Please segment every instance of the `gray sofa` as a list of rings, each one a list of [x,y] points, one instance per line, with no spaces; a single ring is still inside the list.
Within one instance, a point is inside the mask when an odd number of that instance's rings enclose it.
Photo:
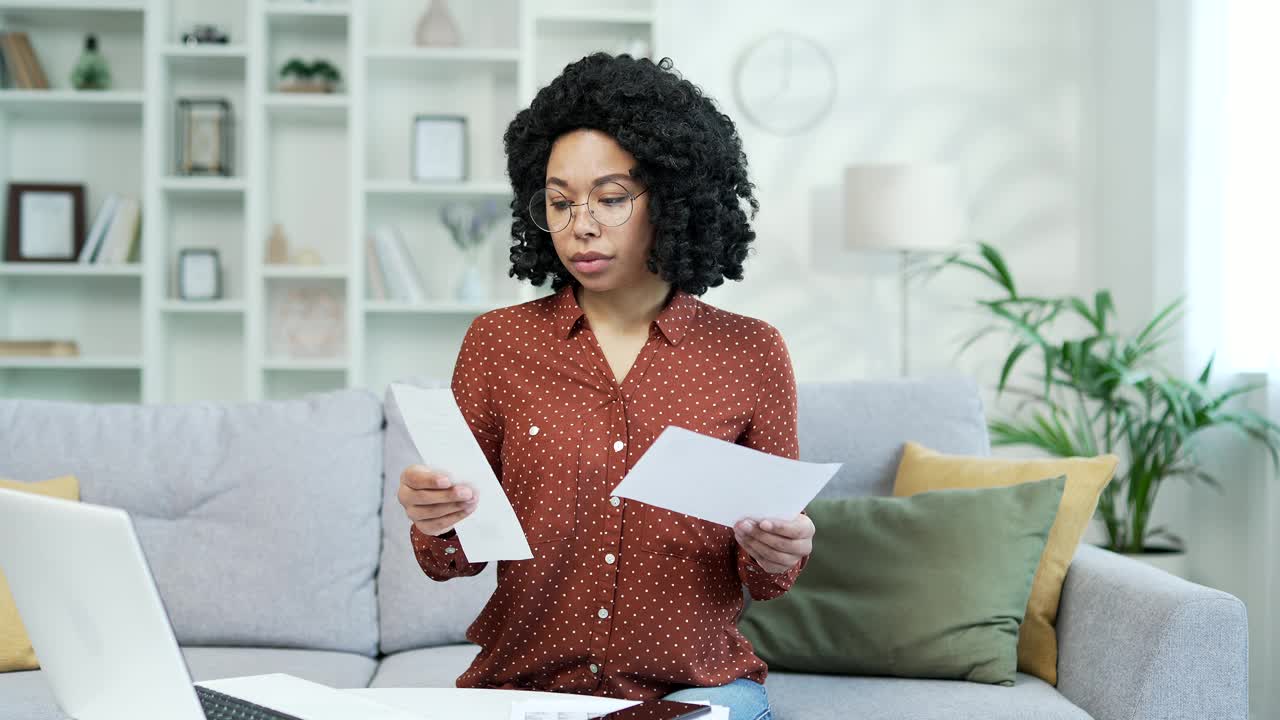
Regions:
[[[407,520],[394,497],[399,471],[417,459],[393,402],[353,389],[289,401],[158,406],[102,405],[0,399],[0,476],[32,480],[73,472],[81,479],[82,500],[126,508],[131,514],[195,680],[282,671],[336,687],[450,687],[476,652],[463,635],[494,586],[494,564],[479,576],[436,584],[421,572],[409,549]],[[1057,688],[1022,674],[1013,688],[944,681],[772,673],[766,682],[777,720],[828,718],[1006,718],[1127,720],[1146,718],[1247,718],[1246,612],[1240,600],[1096,548],[1081,547],[1066,579],[1059,618],[1060,682]],[[847,463],[822,495],[888,494],[902,441],[911,438],[943,452],[981,454],[990,452],[979,393],[969,380],[946,378],[890,382],[800,383],[800,450],[804,460]],[[62,718],[39,671],[0,674],[0,718]],[[445,381],[416,381],[441,388]]]

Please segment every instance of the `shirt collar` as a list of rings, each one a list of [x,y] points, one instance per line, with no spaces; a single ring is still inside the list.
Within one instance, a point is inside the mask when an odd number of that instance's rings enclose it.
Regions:
[[[697,301],[695,297],[676,287],[671,298],[660,312],[655,321],[661,331],[671,344],[677,344],[688,330],[697,314]],[[552,303],[554,320],[558,339],[567,339],[586,314],[577,301],[572,283],[562,288],[554,297]]]

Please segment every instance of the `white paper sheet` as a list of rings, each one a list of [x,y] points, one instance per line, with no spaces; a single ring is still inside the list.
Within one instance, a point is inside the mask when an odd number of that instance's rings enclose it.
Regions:
[[[564,699],[550,700],[518,701],[512,703],[510,720],[591,720],[601,715],[640,703],[633,701],[591,696],[565,694]],[[728,707],[713,705],[710,713],[702,716],[699,720],[729,720]],[[696,704],[708,704],[707,701],[689,700]]]
[[[614,490],[614,494],[728,526],[745,517],[760,519],[789,519],[801,511],[841,467],[843,463],[813,463],[789,459],[711,437],[677,426],[667,426]]]
[[[309,720],[349,720],[354,717],[363,720],[422,720],[422,716],[284,673],[272,673],[263,675],[245,676],[198,682],[195,684],[266,707]]]
[[[454,526],[468,560],[474,562],[529,559],[533,557],[525,535],[507,496],[455,402],[450,388],[420,388],[393,382],[391,389],[412,440],[427,467],[444,471],[454,482],[470,484],[478,499],[476,510]],[[388,472],[401,473],[403,468],[387,468]]]

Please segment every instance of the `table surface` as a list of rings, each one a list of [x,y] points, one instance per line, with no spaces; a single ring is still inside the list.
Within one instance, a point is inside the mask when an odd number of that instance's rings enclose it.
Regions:
[[[635,703],[617,699],[535,691],[445,688],[363,688],[343,690],[386,705],[408,711],[430,720],[510,720],[513,701],[553,701],[559,703],[571,703],[575,709],[608,712]],[[717,712],[711,718],[728,717]]]

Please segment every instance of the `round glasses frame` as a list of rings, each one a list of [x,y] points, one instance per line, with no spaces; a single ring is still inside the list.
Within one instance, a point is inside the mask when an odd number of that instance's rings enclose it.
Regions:
[[[588,194],[587,202],[579,203],[567,202],[568,198],[561,191],[551,188],[543,188],[533,194],[526,210],[532,222],[542,230],[550,233],[559,232],[570,226],[574,222],[575,207],[586,206],[591,217],[599,224],[610,227],[617,227],[627,223],[634,211],[634,203],[635,199],[647,193],[647,188],[637,193],[632,193],[619,183],[612,181],[608,181],[595,185]],[[598,189],[611,185],[615,186],[620,192],[628,197],[628,211],[626,217],[617,222],[607,222],[601,219],[592,208],[592,202]],[[540,205],[545,209],[546,199],[552,192],[565,199],[569,212],[567,221],[562,225],[554,229],[546,226],[551,224],[539,221],[539,215],[535,208]],[[541,197],[542,203],[538,202]]]

